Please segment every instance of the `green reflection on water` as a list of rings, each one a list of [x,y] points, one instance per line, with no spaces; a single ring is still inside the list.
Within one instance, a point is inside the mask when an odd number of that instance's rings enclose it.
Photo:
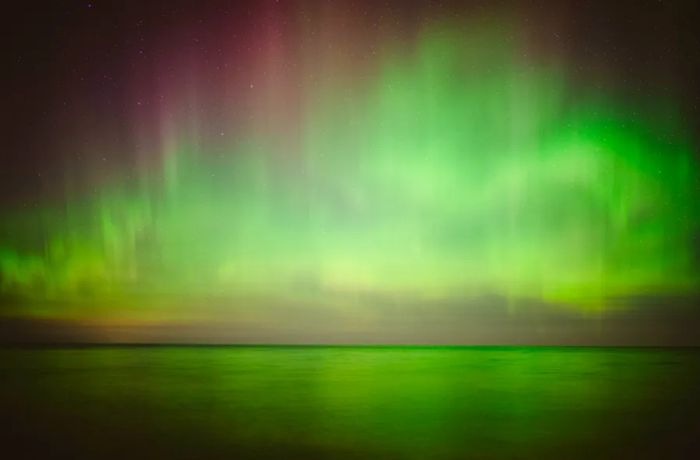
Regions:
[[[695,350],[568,348],[284,347],[118,347],[1,351],[0,409],[13,422],[4,444],[25,442],[40,455],[43,448],[75,457],[110,456],[188,458],[226,457],[365,458],[519,458],[590,458],[591,453],[606,458],[653,452],[653,446],[679,445],[671,435],[683,436],[682,427],[692,429],[700,418],[695,389],[700,386],[700,361]]]

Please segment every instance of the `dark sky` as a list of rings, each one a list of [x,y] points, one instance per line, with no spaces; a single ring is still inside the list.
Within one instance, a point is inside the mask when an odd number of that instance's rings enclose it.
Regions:
[[[207,31],[220,26],[223,17],[232,29],[251,27],[264,2],[228,1],[69,1],[17,2],[5,8],[4,113],[7,142],[0,155],[0,196],[3,203],[31,205],[42,197],[51,196],[65,179],[65,173],[75,159],[61,140],[68,135],[83,134],[100,129],[105,113],[120,117],[120,101],[129,90],[131,68],[152,64],[163,41],[193,28]],[[670,94],[683,102],[683,110],[697,133],[700,126],[700,97],[697,82],[700,78],[700,35],[698,31],[699,5],[693,1],[533,1],[511,2],[388,1],[376,2],[344,2],[346,8],[363,12],[370,20],[360,26],[370,30],[390,21],[407,30],[427,18],[450,17],[466,18],[484,11],[516,12],[519,21],[529,24],[540,41],[564,52],[574,67],[589,78],[599,75],[601,82],[614,82],[618,91],[633,99],[650,92]],[[282,2],[291,14],[298,2]],[[125,135],[128,128],[123,121],[121,125]],[[205,46],[216,46],[211,40]]]

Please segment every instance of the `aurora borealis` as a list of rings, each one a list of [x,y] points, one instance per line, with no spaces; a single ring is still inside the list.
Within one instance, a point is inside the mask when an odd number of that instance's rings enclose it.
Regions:
[[[174,337],[207,337],[206,329],[267,330],[261,337],[290,341],[334,341],[335,327],[350,328],[342,341],[412,341],[411,326],[392,336],[392,317],[435,314],[456,327],[472,314],[488,316],[491,303],[504,318],[527,314],[536,304],[544,316],[585,318],[595,323],[602,315],[657,312],[672,299],[693,299],[700,290],[697,243],[700,198],[697,136],[681,90],[669,91],[663,76],[649,73],[644,90],[632,94],[611,69],[578,62],[565,41],[567,12],[498,7],[359,6],[351,2],[261,2],[228,10],[215,6],[145,7],[143,22],[136,6],[117,21],[124,30],[102,40],[127,43],[120,53],[104,54],[65,38],[91,59],[63,72],[50,97],[51,126],[42,128],[51,161],[44,191],[25,192],[20,185],[25,159],[5,191],[0,214],[0,314],[9,319],[66,322],[96,331],[97,340],[129,340],[129,328],[175,327]],[[473,341],[475,336],[452,331],[447,340]],[[626,327],[621,319],[605,333],[607,340]],[[81,14],[100,14],[98,1]],[[556,340],[568,334],[557,321]],[[498,319],[483,327],[498,328]]]

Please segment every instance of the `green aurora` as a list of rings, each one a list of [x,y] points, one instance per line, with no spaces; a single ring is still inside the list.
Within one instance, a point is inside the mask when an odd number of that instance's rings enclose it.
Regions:
[[[510,299],[534,299],[585,312],[608,308],[612,299],[648,294],[695,293],[698,289],[698,273],[691,240],[698,230],[698,170],[691,140],[672,101],[628,101],[616,96],[614,90],[586,84],[553,60],[522,57],[516,39],[483,28],[468,33],[443,25],[425,29],[413,49],[385,49],[373,75],[358,85],[331,76],[315,86],[307,82],[296,142],[262,128],[231,136],[209,136],[182,117],[169,124],[166,139],[148,166],[109,180],[89,191],[68,193],[32,210],[4,210],[0,222],[0,293],[14,305],[5,315],[84,316],[101,305],[118,313],[123,306],[167,316],[171,299],[225,298],[234,310],[240,299],[295,299],[345,309],[364,301],[361,294],[429,300],[494,293]]]

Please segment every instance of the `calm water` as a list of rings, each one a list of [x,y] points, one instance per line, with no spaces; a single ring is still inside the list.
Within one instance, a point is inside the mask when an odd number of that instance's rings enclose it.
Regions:
[[[0,411],[2,452],[12,451],[10,458],[414,458],[690,458],[700,445],[700,350],[684,349],[547,348],[315,347],[98,347],[84,348],[0,350]]]

